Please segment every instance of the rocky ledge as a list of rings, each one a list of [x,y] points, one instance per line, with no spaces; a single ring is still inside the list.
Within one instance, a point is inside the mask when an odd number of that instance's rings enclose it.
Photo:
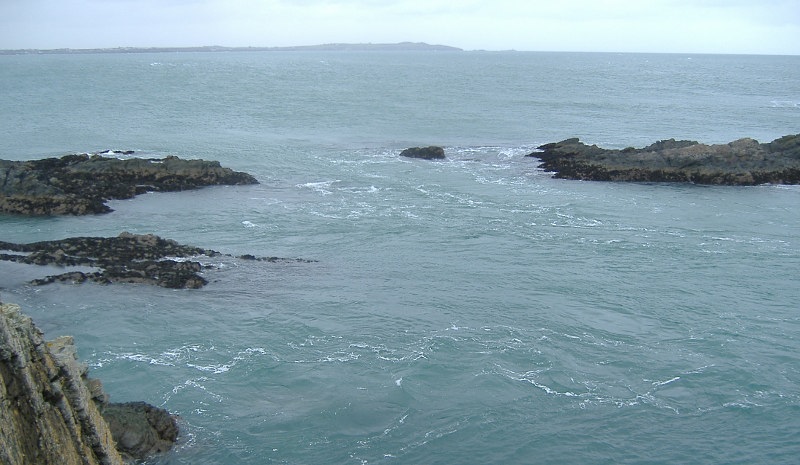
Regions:
[[[154,454],[169,450],[178,438],[178,427],[175,418],[165,410],[141,402],[112,404],[100,381],[88,377],[88,367],[78,361],[74,338],[66,336],[46,342],[41,332],[16,304],[0,304],[0,463],[12,465],[120,465],[146,459]]]
[[[527,155],[541,160],[540,167],[555,174],[557,178],[584,180],[648,182],[687,182],[699,184],[734,185],[783,184],[800,184],[800,134],[784,136],[768,143],[760,143],[753,139],[745,138],[726,144],[707,145],[692,141],[663,140],[640,149],[630,147],[620,150],[603,149],[593,145],[586,145],[576,138],[540,146],[537,151]]]
[[[138,158],[122,159],[93,154],[78,154],[30,161],[18,161],[0,160],[0,213],[8,213],[30,215],[60,215],[64,214],[81,215],[111,212],[105,202],[112,199],[128,199],[145,192],[181,191],[214,185],[231,185],[258,184],[257,180],[249,174],[235,171],[220,166],[219,161],[187,160],[172,156],[161,159],[146,159]]]
[[[59,240],[20,244],[0,241],[0,260],[35,265],[54,265],[60,267],[80,267],[84,269],[73,270],[32,281],[35,286],[57,282],[68,282],[79,283],[90,281],[104,284],[117,283],[128,283],[149,284],[169,288],[200,288],[208,283],[200,274],[205,267],[196,259],[201,256],[212,257],[224,254],[208,249],[184,245],[150,234],[140,235],[124,232],[116,237],[76,237]],[[303,259],[287,259],[275,257],[258,257],[249,254],[236,257],[243,260],[299,262],[311,262]]]

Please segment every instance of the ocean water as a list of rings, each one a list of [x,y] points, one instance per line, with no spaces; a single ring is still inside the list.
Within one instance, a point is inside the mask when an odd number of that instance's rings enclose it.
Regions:
[[[108,149],[136,150],[137,155],[213,159],[256,176],[261,184],[145,196],[111,203],[114,213],[89,217],[35,218],[0,216],[0,240],[25,242],[74,236],[149,233],[226,253],[310,259],[314,262],[252,263],[225,257],[203,258],[209,285],[199,290],[171,290],[132,285],[26,285],[27,280],[53,271],[0,263],[0,299],[20,304],[49,338],[74,334],[81,356],[115,401],[144,400],[177,413],[183,435],[174,451],[148,464],[446,464],[795,463],[800,451],[800,189],[796,186],[718,187],[669,184],[618,184],[554,180],[527,155],[538,145],[572,137],[610,148],[641,146],[669,137],[719,143],[750,136],[763,142],[800,131],[800,57],[482,52],[444,53],[287,52],[0,56],[0,158],[21,160]],[[403,147],[444,145],[448,159],[435,162],[399,158]]]

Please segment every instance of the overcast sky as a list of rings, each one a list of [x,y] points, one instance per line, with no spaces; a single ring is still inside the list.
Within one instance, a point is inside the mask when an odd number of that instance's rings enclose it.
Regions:
[[[431,0],[0,0],[0,49],[47,48],[80,48],[220,45],[227,46],[279,46],[333,43],[388,43],[406,41],[450,45],[466,49],[554,51],[583,51],[784,54],[800,55],[800,0]]]

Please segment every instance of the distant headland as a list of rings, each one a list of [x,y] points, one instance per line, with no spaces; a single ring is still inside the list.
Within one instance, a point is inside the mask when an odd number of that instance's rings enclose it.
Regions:
[[[352,44],[346,43],[335,43],[315,45],[268,47],[236,47],[214,46],[180,47],[126,47],[74,49],[70,48],[48,49],[32,49],[0,50],[0,55],[45,54],[95,54],[118,53],[147,53],[190,52],[265,52],[320,51],[464,51],[460,48],[443,45],[433,45],[421,42],[401,42],[399,43],[356,43]]]

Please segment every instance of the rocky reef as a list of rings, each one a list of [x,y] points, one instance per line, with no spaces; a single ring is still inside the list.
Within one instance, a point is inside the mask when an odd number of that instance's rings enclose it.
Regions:
[[[214,251],[185,245],[150,234],[137,235],[124,232],[116,237],[79,237],[23,244],[0,242],[0,250],[13,253],[0,253],[0,260],[37,265],[54,265],[60,267],[88,267],[92,270],[75,270],[35,280],[32,284],[39,285],[60,281],[65,282],[79,282],[92,281],[105,284],[115,282],[151,284],[169,288],[199,288],[208,283],[199,273],[203,268],[199,261],[186,259],[203,255],[210,256],[218,254]]]
[[[79,154],[31,161],[18,161],[0,160],[0,213],[8,213],[28,215],[81,215],[111,212],[105,201],[113,199],[128,199],[145,192],[181,191],[214,185],[231,185],[258,184],[257,180],[249,174],[221,167],[218,161],[186,160],[172,156],[161,159],[146,159],[138,158],[122,159],[94,154]],[[130,156],[130,151],[120,152]]]
[[[445,159],[445,153],[443,148],[438,146],[430,146],[426,147],[414,147],[403,150],[400,154],[400,156],[412,158],[416,158],[430,160]]]
[[[17,305],[0,303],[0,420],[0,463],[11,465],[119,465],[145,459],[152,454],[169,450],[177,439],[178,429],[176,421],[167,411],[145,404],[110,404],[99,380],[89,378],[87,365],[79,363],[73,337],[61,337],[46,343],[41,332]],[[105,412],[110,412],[112,421],[105,420]]]
[[[630,147],[620,150],[603,149],[594,145],[586,145],[576,138],[540,146],[537,151],[527,155],[541,160],[540,167],[551,172],[558,178],[584,180],[648,182],[686,182],[698,184],[732,185],[787,184],[800,184],[800,134],[784,136],[768,143],[760,143],[754,139],[744,138],[725,144],[708,145],[693,141],[663,140],[640,149]]]
[[[147,284],[179,289],[185,288],[194,289],[202,287],[208,283],[200,273],[211,265],[204,265],[196,259],[201,256],[210,257],[225,255],[213,250],[179,244],[175,241],[150,234],[139,235],[124,232],[116,237],[75,237],[58,240],[21,244],[0,241],[0,260],[33,265],[51,265],[63,268],[76,267],[80,268],[34,280],[31,284],[42,285],[57,282],[80,283],[90,281],[103,284],[118,283]],[[310,260],[273,257],[259,257],[247,254],[235,258],[251,261],[286,262],[311,262]]]

